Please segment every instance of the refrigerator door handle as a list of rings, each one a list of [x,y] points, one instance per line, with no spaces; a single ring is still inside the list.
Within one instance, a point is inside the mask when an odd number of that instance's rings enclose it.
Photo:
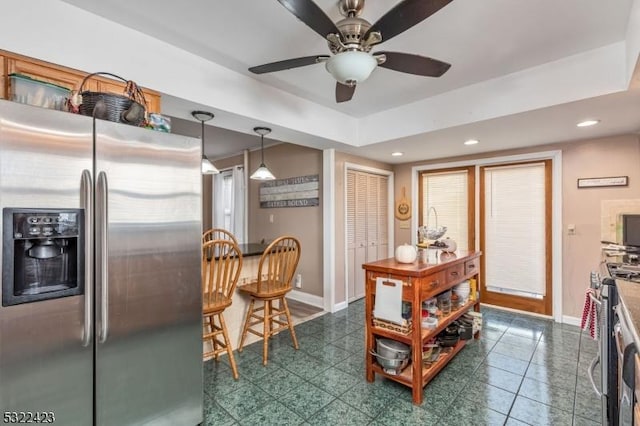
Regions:
[[[104,344],[107,339],[109,330],[108,305],[108,234],[107,230],[108,216],[108,186],[107,177],[105,172],[100,172],[98,176],[97,185],[99,190],[101,203],[100,204],[98,223],[100,240],[100,253],[99,257],[100,267],[101,310],[100,314],[101,318],[99,342]]]
[[[84,311],[84,330],[82,340],[82,346],[87,347],[91,343],[93,331],[93,314],[92,310],[93,306],[93,290],[92,251],[92,233],[91,231],[93,222],[92,197],[93,186],[90,171],[85,169],[82,173],[81,180],[81,206],[85,211],[85,221],[84,225],[85,231],[85,248],[84,252],[85,266],[84,289],[85,304]]]

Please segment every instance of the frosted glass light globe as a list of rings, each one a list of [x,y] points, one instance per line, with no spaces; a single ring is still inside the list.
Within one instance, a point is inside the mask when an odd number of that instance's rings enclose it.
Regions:
[[[371,54],[358,51],[345,51],[337,54],[328,59],[325,65],[328,72],[339,82],[346,85],[356,84],[365,81],[370,75],[377,65],[377,60]]]

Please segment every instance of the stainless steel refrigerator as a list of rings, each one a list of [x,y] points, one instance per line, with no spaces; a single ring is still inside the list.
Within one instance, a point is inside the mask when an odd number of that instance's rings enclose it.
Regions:
[[[201,205],[200,144],[199,140],[0,100],[0,208],[2,212],[2,304],[0,308],[0,414],[23,418],[55,418],[55,425],[120,425],[141,424],[194,425],[202,421],[202,371],[200,259]]]

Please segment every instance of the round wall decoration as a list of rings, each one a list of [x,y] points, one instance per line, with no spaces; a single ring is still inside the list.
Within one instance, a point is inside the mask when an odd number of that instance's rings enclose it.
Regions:
[[[409,220],[411,217],[411,208],[410,201],[406,198],[405,187],[402,187],[402,197],[396,203],[395,213],[395,217],[399,220]]]

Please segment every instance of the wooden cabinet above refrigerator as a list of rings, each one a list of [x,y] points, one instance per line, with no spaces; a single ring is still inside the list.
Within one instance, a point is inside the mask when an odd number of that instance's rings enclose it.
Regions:
[[[89,73],[9,52],[0,50],[0,98],[9,99],[11,91],[9,75],[14,73],[30,77],[34,79],[54,84],[72,90],[79,90],[83,80]],[[84,90],[118,94],[122,95],[125,88],[125,83],[100,76],[93,76],[82,86]],[[147,110],[151,113],[161,113],[161,96],[159,92],[146,88],[142,88],[147,104]]]

